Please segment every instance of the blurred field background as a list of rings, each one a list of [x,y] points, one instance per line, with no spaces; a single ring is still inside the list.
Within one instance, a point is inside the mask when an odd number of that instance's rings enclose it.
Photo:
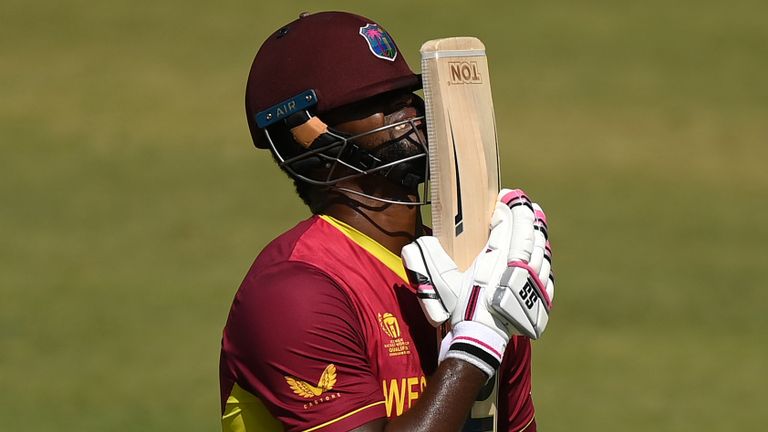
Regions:
[[[713,431],[766,430],[767,368],[768,171],[768,3],[756,0],[451,2],[433,3],[394,0],[375,4],[347,1],[227,2],[118,0],[68,2],[3,0],[0,11],[0,431],[210,431],[219,429],[217,365],[220,335],[233,294],[254,256],[267,241],[308,214],[267,155],[252,149],[242,109],[244,82],[253,56],[266,35],[304,10],[348,10],[372,17],[388,28],[415,69],[421,42],[438,37],[473,34],[487,42],[503,155],[503,183],[523,187],[547,208],[552,224],[558,281],[556,310],[546,338],[535,343],[534,392],[541,431]]]

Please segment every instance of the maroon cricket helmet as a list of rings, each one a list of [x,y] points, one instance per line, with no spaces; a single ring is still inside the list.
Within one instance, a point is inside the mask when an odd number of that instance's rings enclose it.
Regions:
[[[389,34],[375,22],[364,17],[344,12],[323,12],[314,14],[302,14],[300,18],[284,26],[271,35],[261,46],[252,64],[246,87],[245,107],[249,126],[254,143],[259,148],[270,148],[255,118],[257,114],[313,89],[317,99],[313,114],[320,116],[333,109],[387,92],[402,89],[415,90],[420,88],[420,79],[410,68]]]

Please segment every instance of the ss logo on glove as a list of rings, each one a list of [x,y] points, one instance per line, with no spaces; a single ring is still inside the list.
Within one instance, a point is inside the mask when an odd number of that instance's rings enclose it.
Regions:
[[[532,309],[538,299],[538,296],[535,291],[532,285],[529,279],[519,292],[520,297],[524,300],[526,306],[529,310]]]

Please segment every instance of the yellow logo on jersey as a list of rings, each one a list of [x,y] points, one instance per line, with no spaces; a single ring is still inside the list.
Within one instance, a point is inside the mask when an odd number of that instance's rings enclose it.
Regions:
[[[387,417],[400,416],[413,405],[423,392],[426,386],[426,377],[422,375],[418,376],[405,377],[382,381],[382,387],[384,395]]]
[[[304,398],[314,398],[320,396],[325,392],[332,389],[336,383],[337,377],[336,368],[334,364],[329,364],[323,372],[316,386],[302,380],[287,376],[284,378],[294,393]]]
[[[410,342],[401,336],[401,329],[397,317],[390,313],[378,313],[377,316],[382,331],[390,338],[389,342],[384,341],[383,345],[390,357],[393,357],[411,354],[410,349]]]
[[[378,315],[377,313],[378,320],[383,331],[391,338],[395,339],[400,337],[400,330],[399,323],[396,317],[389,313],[384,313],[383,316],[380,312]]]

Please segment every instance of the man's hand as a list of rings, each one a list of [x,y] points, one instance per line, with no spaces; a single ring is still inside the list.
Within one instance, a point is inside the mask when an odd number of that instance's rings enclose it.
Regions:
[[[466,272],[461,273],[435,237],[421,237],[403,248],[402,256],[412,282],[417,287],[419,300],[427,317],[433,325],[437,326],[450,319],[452,326],[452,336],[446,357],[462,359],[477,366],[490,377],[498,367],[511,334],[521,334],[537,339],[546,326],[551,298],[554,288],[553,281],[546,285],[541,280],[550,281],[549,272],[550,267],[545,218],[540,208],[533,205],[521,190],[502,190],[491,221],[489,241]]]
[[[545,214],[539,205],[531,202],[522,190],[503,190],[499,195],[500,201],[507,204],[515,216],[515,231],[508,257],[508,266],[491,300],[491,308],[501,319],[504,324],[513,326],[512,333],[524,335],[533,339],[538,339],[546,327],[554,293],[554,277],[551,272],[551,248],[548,238],[548,228]],[[524,216],[518,218],[516,208],[523,209]],[[533,224],[529,223],[533,215]]]

